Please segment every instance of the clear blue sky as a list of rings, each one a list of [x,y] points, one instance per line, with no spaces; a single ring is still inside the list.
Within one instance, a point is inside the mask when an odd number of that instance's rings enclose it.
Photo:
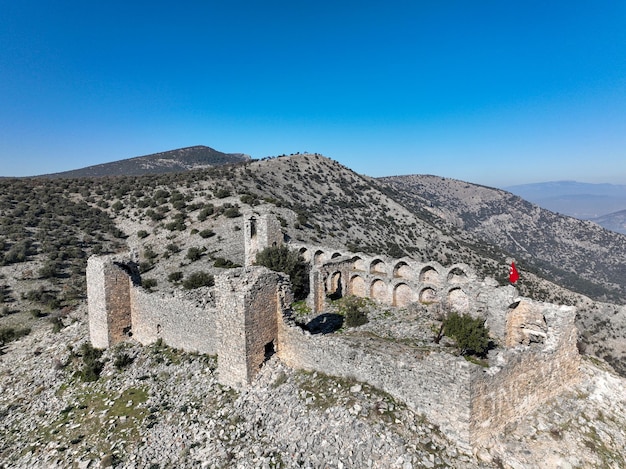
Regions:
[[[435,174],[494,186],[565,179],[626,184],[626,1],[504,1],[276,1],[66,1],[0,0],[0,175],[17,176],[59,171],[193,145],[206,145],[225,152],[244,152],[255,158],[293,152],[319,152],[367,175]]]

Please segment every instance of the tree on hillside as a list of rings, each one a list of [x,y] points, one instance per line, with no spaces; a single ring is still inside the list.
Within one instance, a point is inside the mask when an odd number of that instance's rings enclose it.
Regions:
[[[264,266],[272,270],[285,273],[289,275],[295,300],[297,301],[305,299],[308,295],[309,291],[309,266],[300,253],[291,250],[285,246],[278,246],[274,247],[269,247],[258,253],[256,259],[256,264]]]
[[[485,356],[490,347],[489,330],[485,325],[483,320],[479,318],[474,318],[468,314],[460,315],[453,311],[443,322],[443,328],[445,335],[454,339],[462,355],[475,355],[481,357]]]

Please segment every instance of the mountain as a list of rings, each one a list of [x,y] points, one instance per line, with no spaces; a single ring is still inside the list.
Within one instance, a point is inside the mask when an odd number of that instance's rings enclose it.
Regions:
[[[626,236],[605,229],[589,221],[584,221],[551,212],[508,192],[452,179],[434,176],[415,175],[384,178],[380,180],[389,186],[398,202],[418,213],[426,211],[432,216],[456,226],[462,231],[470,233],[484,242],[495,246],[512,255],[528,269],[565,287],[599,300],[609,300],[622,302],[626,301],[626,268],[622,260],[626,257]]]
[[[626,234],[626,210],[622,210],[620,211],[601,216],[596,218],[593,218],[590,220],[608,229],[622,234]]]
[[[615,212],[626,209],[626,185],[600,184],[593,184],[570,181],[556,181],[552,182],[538,183],[510,186],[504,189],[529,201],[549,210],[581,219],[594,219]],[[612,228],[601,224],[607,228]]]
[[[158,174],[194,170],[219,165],[238,163],[250,160],[249,156],[238,153],[223,153],[206,146],[193,146],[174,150],[116,161],[63,172],[44,175],[39,177],[54,178],[70,178],[116,176],[137,176],[149,174]]]
[[[148,467],[163,464],[180,467],[200,467],[200,461],[213,461],[212,467],[271,467],[324,466],[336,461],[347,461],[345,467],[588,467],[624,467],[624,423],[626,419],[625,381],[611,371],[605,361],[626,377],[626,307],[597,300],[626,303],[624,274],[625,236],[610,232],[593,223],[552,213],[505,191],[433,176],[407,176],[377,179],[365,176],[321,155],[297,155],[173,173],[99,178],[19,178],[0,180],[0,355],[0,387],[11,391],[0,394],[0,459],[15,467],[80,466]],[[161,343],[146,348],[130,343],[104,351],[102,379],[83,383],[79,377],[90,356],[84,345],[88,337],[85,276],[86,258],[93,254],[135,251],[145,288],[177,296],[185,281],[197,273],[216,274],[244,261],[242,212],[252,209],[274,212],[287,239],[339,249],[450,264],[462,262],[506,285],[509,260],[517,259],[521,276],[517,291],[536,299],[577,305],[580,334],[579,350],[587,352],[581,382],[511,427],[489,447],[477,450],[478,461],[460,453],[433,425],[395,401],[368,388],[331,377],[290,370],[270,360],[250,390],[239,394],[218,384],[215,376],[216,358],[174,350]],[[427,317],[387,310],[379,311],[386,327],[402,329]],[[198,289],[195,298],[200,304],[212,301],[209,289]]]

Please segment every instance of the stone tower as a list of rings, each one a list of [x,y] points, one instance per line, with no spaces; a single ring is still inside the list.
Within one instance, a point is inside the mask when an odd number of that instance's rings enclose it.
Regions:
[[[93,346],[97,348],[105,348],[124,340],[131,334],[131,285],[139,282],[139,276],[135,265],[129,261],[124,262],[114,256],[93,256],[88,259],[86,271],[90,334]]]
[[[239,389],[250,383],[264,362],[279,349],[278,337],[279,321],[282,321],[283,311],[287,310],[293,299],[288,278],[285,274],[271,271],[264,267],[247,267],[243,269],[237,269],[216,277],[216,289],[218,293],[216,300],[218,315],[216,322],[217,336],[218,373],[220,383]]]
[[[245,214],[244,228],[245,250],[245,265],[248,266],[254,265],[257,253],[268,247],[282,245],[284,237],[281,228],[280,224],[275,215],[268,213],[262,213],[254,211]]]

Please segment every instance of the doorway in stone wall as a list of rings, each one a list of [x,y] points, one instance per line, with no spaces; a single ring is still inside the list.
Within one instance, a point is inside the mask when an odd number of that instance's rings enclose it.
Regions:
[[[266,343],[264,347],[264,359],[262,364],[261,365],[266,362],[276,353],[275,343],[276,342],[273,341]]]

